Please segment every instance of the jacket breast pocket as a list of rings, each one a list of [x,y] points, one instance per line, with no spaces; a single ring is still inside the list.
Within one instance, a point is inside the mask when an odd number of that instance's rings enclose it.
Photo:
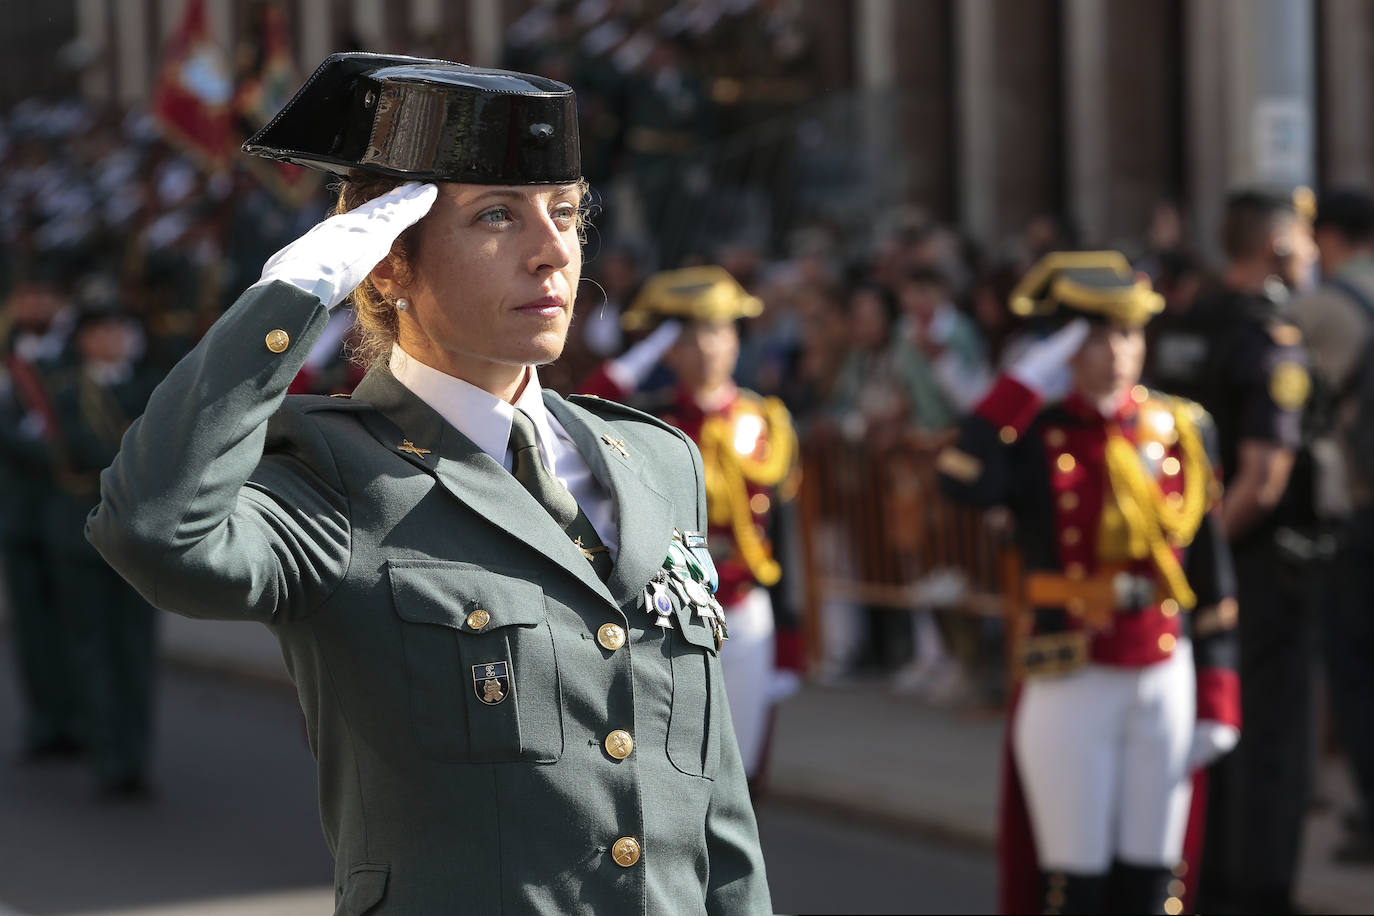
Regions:
[[[447,561],[389,561],[387,565],[395,610],[401,622],[414,729],[418,745],[429,757],[453,763],[554,762],[562,756],[563,742],[561,686],[542,588],[517,570]]]
[[[671,710],[668,728],[667,750],[670,761],[682,773],[713,779],[718,768],[720,753],[720,726],[724,708],[723,682],[718,671],[717,651],[713,632],[693,611],[675,600],[677,616],[676,627],[668,631],[673,685]]]

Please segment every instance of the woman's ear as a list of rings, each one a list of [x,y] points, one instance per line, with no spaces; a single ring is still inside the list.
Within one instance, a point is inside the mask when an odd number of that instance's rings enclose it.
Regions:
[[[388,299],[393,299],[404,295],[404,287],[401,281],[404,273],[399,256],[393,250],[386,255],[372,270],[368,275],[374,286],[381,295]]]

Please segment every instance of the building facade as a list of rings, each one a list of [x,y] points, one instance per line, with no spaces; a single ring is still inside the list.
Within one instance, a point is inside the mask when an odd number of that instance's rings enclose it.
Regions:
[[[857,167],[885,199],[907,199],[989,243],[1016,232],[1038,215],[1053,214],[1073,225],[1082,244],[1106,244],[1143,235],[1154,203],[1164,198],[1180,201],[1204,250],[1214,236],[1222,193],[1235,183],[1374,185],[1374,5],[1363,0],[1154,0],[1148,4],[1107,0],[780,0],[802,19],[814,43],[813,110],[855,126],[867,155]],[[187,0],[55,0],[41,5],[16,3],[0,24],[7,53],[0,65],[0,112],[30,95],[80,92],[89,98],[134,104],[146,99],[156,78],[158,50],[179,19]],[[307,68],[334,50],[351,47],[425,54],[494,66],[509,26],[542,0],[272,0],[286,12],[294,58]],[[204,0],[214,34],[226,49],[235,47],[257,3]],[[670,0],[624,0],[620,7],[653,16],[679,5]]]

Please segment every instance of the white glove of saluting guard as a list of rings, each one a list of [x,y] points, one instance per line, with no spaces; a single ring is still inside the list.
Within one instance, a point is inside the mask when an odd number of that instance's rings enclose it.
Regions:
[[[1211,720],[1200,720],[1195,724],[1192,743],[1189,754],[1187,769],[1189,773],[1209,765],[1235,748],[1240,738],[1240,731],[1234,726]]]
[[[607,372],[616,384],[629,391],[635,391],[681,335],[682,323],[674,318],[663,322],[643,339],[632,346],[625,353],[608,363]]]
[[[265,264],[261,278],[250,289],[280,280],[313,295],[331,309],[339,305],[389,252],[395,239],[428,212],[437,197],[438,190],[435,184],[409,182],[346,213],[329,217],[272,256]]]
[[[1043,398],[1061,386],[1061,381],[1066,371],[1066,364],[1077,352],[1089,334],[1090,327],[1086,319],[1076,318],[1047,337],[1028,345],[1007,371],[1010,376]]]

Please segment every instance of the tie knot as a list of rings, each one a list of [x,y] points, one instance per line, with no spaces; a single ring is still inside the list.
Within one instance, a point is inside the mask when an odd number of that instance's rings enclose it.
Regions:
[[[523,410],[517,409],[513,413],[511,430],[508,445],[512,452],[517,452],[524,449],[537,446],[538,442],[536,430],[532,420]]]

